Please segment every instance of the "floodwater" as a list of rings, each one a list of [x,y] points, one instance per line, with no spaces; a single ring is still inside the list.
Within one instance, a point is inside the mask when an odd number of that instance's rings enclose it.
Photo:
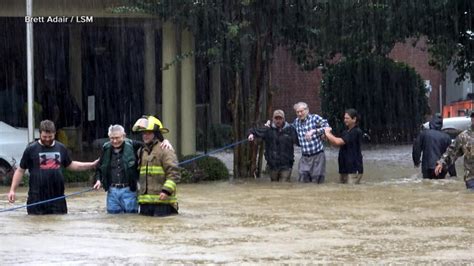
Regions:
[[[0,264],[138,264],[177,263],[184,264],[207,263],[229,264],[314,263],[472,263],[474,259],[474,194],[466,191],[461,177],[444,180],[421,181],[419,171],[411,163],[411,146],[396,146],[364,151],[365,172],[362,185],[338,185],[336,150],[328,150],[328,176],[324,185],[292,183],[287,184],[271,183],[265,178],[212,183],[179,185],[180,215],[163,218],[144,217],[137,215],[110,215],[105,213],[105,192],[91,192],[68,198],[69,214],[60,216],[27,216],[25,209],[0,214]],[[5,202],[8,187],[0,187],[0,209],[13,206]],[[19,191],[19,204],[25,204],[25,189]],[[458,160],[458,175],[462,176],[461,160]],[[85,188],[69,188],[68,194]]]

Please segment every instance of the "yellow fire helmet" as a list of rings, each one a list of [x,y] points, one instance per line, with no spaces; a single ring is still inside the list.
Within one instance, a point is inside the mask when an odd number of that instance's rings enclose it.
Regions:
[[[132,131],[136,132],[149,131],[159,131],[164,134],[164,133],[168,133],[170,131],[166,128],[164,128],[160,120],[153,116],[143,116],[143,117],[137,120],[132,128]]]

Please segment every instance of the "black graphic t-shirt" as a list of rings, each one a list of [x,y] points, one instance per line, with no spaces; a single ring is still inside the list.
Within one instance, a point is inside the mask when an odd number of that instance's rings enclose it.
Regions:
[[[54,145],[50,147],[43,146],[37,141],[27,147],[20,162],[20,167],[24,169],[28,169],[30,173],[29,180],[29,197],[36,198],[42,200],[56,197],[64,195],[64,179],[61,167],[68,167],[72,162],[65,147],[62,143],[55,141]]]

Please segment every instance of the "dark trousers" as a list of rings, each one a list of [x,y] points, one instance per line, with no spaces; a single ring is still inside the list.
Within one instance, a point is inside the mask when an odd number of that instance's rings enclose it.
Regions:
[[[466,188],[470,190],[474,190],[474,179],[470,179],[466,181],[465,180]]]
[[[292,168],[289,169],[271,170],[270,171],[270,177],[272,182],[279,182],[277,181],[286,182],[290,182]]]
[[[453,177],[457,176],[456,167],[455,169],[455,165],[454,163],[452,164],[448,167],[448,170],[447,170],[450,176]]]
[[[54,201],[36,205],[30,206],[27,207],[27,213],[30,215],[36,215],[59,214],[67,214],[67,206],[65,198],[57,200]],[[43,201],[48,199],[43,199],[38,196],[29,194],[27,201],[27,205],[33,204],[37,202]]]
[[[425,171],[423,171],[423,178],[426,179],[444,179],[448,171],[443,169],[441,173],[437,176],[435,175],[434,170],[435,169],[428,169]]]
[[[172,206],[168,204],[140,204],[139,213],[139,214],[149,216],[167,216],[175,214],[178,214],[178,211]]]

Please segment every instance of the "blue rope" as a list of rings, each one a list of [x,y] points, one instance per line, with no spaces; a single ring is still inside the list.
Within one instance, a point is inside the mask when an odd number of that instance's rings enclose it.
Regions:
[[[93,188],[90,188],[77,192],[71,194],[58,197],[42,201],[34,203],[28,205],[24,205],[11,208],[7,209],[0,210],[0,213],[3,212],[11,211],[22,208],[34,206],[50,202],[58,200],[72,196],[80,194],[94,190]]]
[[[84,190],[70,194],[50,199],[30,204],[24,205],[19,206],[6,209],[0,210],[0,213],[5,212],[16,210],[22,208],[24,208],[38,205],[58,200],[67,198],[72,196],[77,195],[95,190],[93,188],[89,188]],[[177,164],[180,165],[185,164],[209,155],[229,148],[238,145],[247,141],[249,140],[245,139],[234,143],[212,151],[202,155],[193,158],[188,160],[183,161]]]

